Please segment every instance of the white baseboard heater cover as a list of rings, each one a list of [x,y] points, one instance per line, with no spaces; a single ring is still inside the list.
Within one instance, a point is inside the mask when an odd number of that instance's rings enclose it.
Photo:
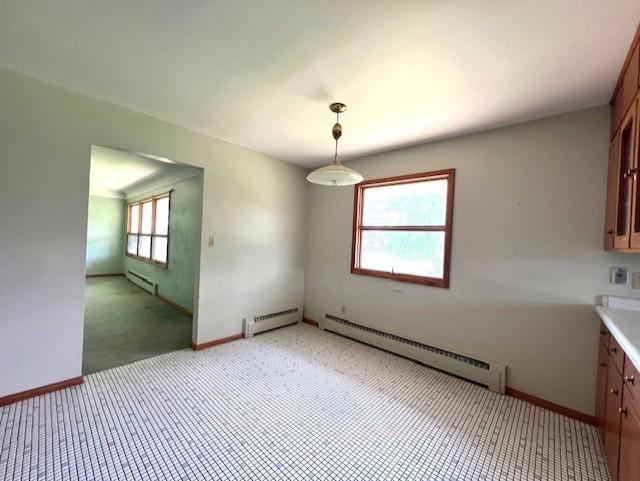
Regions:
[[[126,277],[129,281],[145,290],[155,296],[157,295],[157,283],[134,271],[128,270],[126,273]]]
[[[246,338],[251,337],[258,333],[293,324],[302,322],[302,307],[296,307],[280,311],[247,318],[244,319],[244,335]]]
[[[351,320],[326,313],[324,319],[319,326],[324,330],[339,334],[411,359],[443,371],[488,387],[492,391],[504,394],[506,385],[506,366],[497,362],[479,359],[465,354],[454,352],[448,349],[379,330]]]

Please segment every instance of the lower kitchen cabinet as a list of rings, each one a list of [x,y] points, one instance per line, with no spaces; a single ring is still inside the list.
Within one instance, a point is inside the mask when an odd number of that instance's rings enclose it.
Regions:
[[[600,330],[597,389],[596,398],[596,412],[599,430],[607,463],[612,479],[618,481],[640,481],[640,378],[635,367],[603,324]]]
[[[621,420],[618,481],[640,481],[640,400],[635,399],[630,393],[630,390],[625,385],[623,397],[623,407],[621,411]]]
[[[619,463],[620,431],[620,424],[621,418],[620,409],[622,405],[622,376],[618,371],[614,362],[610,359],[607,372],[607,388],[605,404],[604,433],[603,445],[606,459],[612,478],[617,480],[617,475]]]

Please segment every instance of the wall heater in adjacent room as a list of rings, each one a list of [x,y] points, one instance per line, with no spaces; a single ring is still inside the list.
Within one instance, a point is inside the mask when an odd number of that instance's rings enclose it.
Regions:
[[[460,377],[486,386],[492,391],[504,394],[506,385],[506,366],[497,362],[479,359],[475,357],[452,351],[448,349],[376,329],[355,321],[329,314],[325,314],[325,318],[320,324],[320,328],[377,347]]]
[[[302,307],[296,307],[280,311],[247,318],[244,319],[244,336],[247,338],[259,333],[281,327],[302,322]]]
[[[126,277],[129,281],[145,290],[153,295],[157,295],[157,284],[151,280],[134,271],[127,270]]]

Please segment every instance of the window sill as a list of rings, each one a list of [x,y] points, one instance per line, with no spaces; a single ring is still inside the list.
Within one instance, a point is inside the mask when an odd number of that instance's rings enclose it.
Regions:
[[[447,279],[426,277],[404,274],[393,274],[388,272],[357,268],[352,268],[350,273],[354,274],[387,279],[400,282],[411,283],[434,287],[444,288],[449,289],[449,280]]]
[[[167,269],[168,267],[168,263],[164,263],[156,261],[150,259],[127,253],[125,255],[130,258],[138,261],[157,266],[158,267],[163,269]]]

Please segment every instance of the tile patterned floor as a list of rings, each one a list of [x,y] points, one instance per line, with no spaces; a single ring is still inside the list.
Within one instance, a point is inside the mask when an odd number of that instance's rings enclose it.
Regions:
[[[485,389],[412,362],[302,324],[199,352],[183,350],[87,376],[84,385],[0,408],[0,480],[483,480],[608,480],[595,428]]]

